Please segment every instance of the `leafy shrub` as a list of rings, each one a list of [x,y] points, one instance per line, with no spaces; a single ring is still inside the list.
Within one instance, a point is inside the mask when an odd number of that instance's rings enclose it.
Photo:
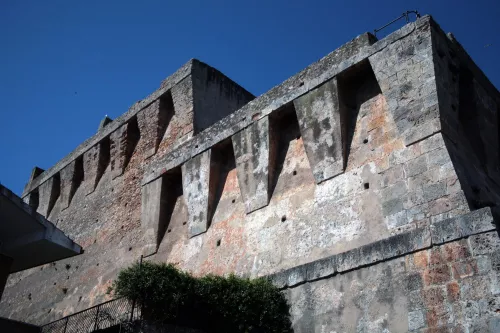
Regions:
[[[160,321],[164,323],[201,329],[207,332],[242,332],[246,333],[261,332],[292,332],[289,317],[289,308],[283,294],[266,279],[247,279],[234,276],[224,277],[210,275],[202,278],[196,278],[179,270],[171,264],[158,264],[146,262],[141,265],[136,264],[120,272],[118,277],[114,284],[115,295],[137,300],[142,306],[142,312],[145,319],[152,321]]]

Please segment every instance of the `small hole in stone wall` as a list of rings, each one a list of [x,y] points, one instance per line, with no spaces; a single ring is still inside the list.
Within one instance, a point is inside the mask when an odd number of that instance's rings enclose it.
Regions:
[[[67,280],[69,280],[69,278],[71,277],[67,276]]]
[[[99,219],[94,220],[97,222],[99,222]]]
[[[31,292],[28,296],[28,300],[32,300],[32,295]]]
[[[82,296],[80,296],[78,300],[79,303],[82,299]]]
[[[218,248],[221,244],[221,239],[217,240],[217,243],[216,244]]]
[[[187,221],[185,221],[184,220],[183,225],[186,225],[187,223]]]
[[[94,245],[96,243],[96,239],[94,239]]]
[[[369,183],[364,183],[364,189],[369,189]]]
[[[111,192],[114,192],[114,188],[111,188]]]
[[[195,145],[195,148],[198,148],[198,145]]]
[[[230,202],[235,203],[235,199],[231,199],[233,200]]]
[[[96,266],[99,266],[99,263],[97,263]]]
[[[51,311],[51,309],[49,309],[48,312],[49,314]]]
[[[65,294],[67,294],[68,290],[68,288],[62,288],[62,292]]]
[[[130,247],[129,246],[128,251],[131,251],[132,249],[132,247]]]
[[[368,139],[366,137],[363,141],[364,144],[368,143]]]
[[[293,175],[297,175],[297,171],[295,169],[293,172]]]
[[[76,266],[76,269],[80,268],[78,267],[80,266]]]
[[[127,201],[124,205],[126,208],[128,205]]]
[[[285,222],[286,221],[286,217],[284,214],[281,218],[281,222]]]
[[[124,226],[122,224],[121,229],[124,229]]]
[[[66,264],[65,267],[68,271],[71,267],[71,265],[70,264]]]
[[[171,231],[171,229],[168,229],[167,232],[170,233]]]
[[[55,281],[53,285],[54,285],[55,287],[56,283]]]
[[[304,82],[300,82],[299,85],[299,87],[302,87],[304,84]]]

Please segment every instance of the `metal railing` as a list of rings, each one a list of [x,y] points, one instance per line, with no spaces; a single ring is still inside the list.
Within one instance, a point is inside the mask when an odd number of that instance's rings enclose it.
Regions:
[[[129,322],[140,319],[141,316],[140,309],[134,302],[124,298],[118,298],[95,306],[76,313],[42,326],[40,332],[45,333],[90,333],[101,329],[105,329],[122,323]]]
[[[410,14],[415,14],[416,18],[420,18],[421,16],[419,12],[415,10],[410,10],[412,11],[407,11],[405,12],[399,17],[395,19],[383,26],[379,28],[374,30],[374,34],[376,37],[377,32],[381,31],[382,30],[392,24],[403,18],[407,19],[406,20],[406,23],[409,23],[410,19]]]

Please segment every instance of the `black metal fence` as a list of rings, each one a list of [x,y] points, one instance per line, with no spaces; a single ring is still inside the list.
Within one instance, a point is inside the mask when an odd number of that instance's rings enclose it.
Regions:
[[[111,327],[125,322],[129,322],[140,319],[141,315],[139,306],[136,303],[125,298],[114,299],[76,313],[45,325],[41,327],[41,333],[89,333],[94,331]]]

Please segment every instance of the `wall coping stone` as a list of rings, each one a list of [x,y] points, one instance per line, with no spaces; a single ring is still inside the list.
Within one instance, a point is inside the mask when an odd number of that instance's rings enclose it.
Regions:
[[[496,229],[492,212],[490,207],[486,207],[462,215],[437,222],[430,226],[418,228],[338,254],[302,265],[267,276],[273,284],[282,289],[299,285],[307,282],[325,278],[389,260],[432,247],[433,245],[437,245],[463,238],[473,235],[492,231]]]

